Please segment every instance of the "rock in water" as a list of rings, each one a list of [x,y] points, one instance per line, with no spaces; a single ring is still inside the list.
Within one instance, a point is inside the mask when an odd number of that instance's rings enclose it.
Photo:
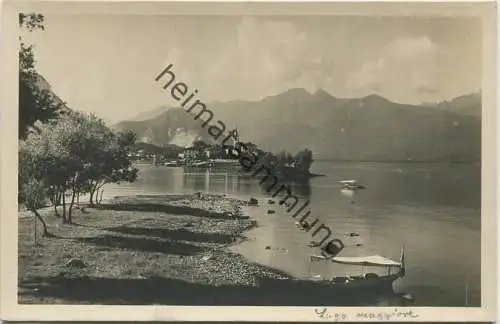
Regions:
[[[414,299],[412,295],[408,294],[405,294],[400,297],[403,299],[409,301],[413,301]]]
[[[252,197],[252,199],[251,197],[247,204],[250,206],[257,206],[258,204],[258,200]]]

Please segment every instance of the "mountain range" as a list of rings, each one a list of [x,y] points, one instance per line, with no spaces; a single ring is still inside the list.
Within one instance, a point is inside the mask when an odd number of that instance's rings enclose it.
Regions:
[[[337,98],[322,89],[314,93],[299,88],[289,90],[277,95],[267,97],[259,101],[237,101],[206,103],[207,107],[214,112],[214,120],[221,120],[227,125],[228,129],[237,128],[242,141],[255,143],[264,150],[275,152],[284,150],[292,153],[307,147],[315,153],[315,158],[325,158],[341,160],[370,161],[479,161],[481,156],[481,94],[477,93],[461,96],[449,101],[437,103],[414,105],[396,103],[376,94],[360,98],[345,99]],[[196,139],[203,139],[209,142],[214,141],[201,126],[201,122],[181,108],[162,106],[153,110],[142,113],[132,120],[124,121],[115,125],[117,129],[134,131],[138,136],[138,141],[159,146],[171,145],[188,146]]]

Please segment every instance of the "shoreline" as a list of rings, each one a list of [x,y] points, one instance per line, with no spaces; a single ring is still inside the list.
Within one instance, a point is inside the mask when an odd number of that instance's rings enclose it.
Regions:
[[[247,202],[223,195],[187,194],[183,195],[143,195],[114,197],[93,208],[86,206],[85,210],[74,209],[74,225],[60,224],[51,207],[44,208],[41,212],[55,238],[38,238],[40,246],[33,246],[33,217],[28,217],[27,212],[20,211],[19,224],[19,303],[88,303],[93,296],[71,296],[74,291],[74,284],[83,280],[177,280],[197,285],[249,287],[257,287],[260,279],[291,279],[289,275],[281,271],[248,261],[240,254],[229,251],[230,247],[247,239],[245,233],[259,224],[242,214],[242,208]],[[135,258],[136,268],[128,257]],[[122,269],[124,260],[129,265]],[[108,260],[107,264],[101,264],[103,260]],[[62,250],[59,254],[57,248]]]
[[[139,195],[114,197],[95,208],[75,209],[73,217],[75,224],[61,224],[61,220],[48,210],[44,217],[54,238],[38,238],[38,245],[34,246],[33,235],[34,217],[19,218],[18,304],[51,304],[156,305],[326,306],[347,306],[362,305],[368,299],[377,299],[375,295],[363,295],[362,301],[356,291],[336,290],[330,285],[309,280],[301,280],[283,271],[251,261],[230,248],[247,240],[246,233],[259,225],[256,221],[241,213],[247,201],[222,195],[196,193],[180,195]]]

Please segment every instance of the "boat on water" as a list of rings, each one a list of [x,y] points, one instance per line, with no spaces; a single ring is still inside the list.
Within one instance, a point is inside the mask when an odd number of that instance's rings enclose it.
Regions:
[[[206,167],[212,167],[212,163],[211,162],[203,161],[192,161],[194,162],[186,163],[186,167],[201,167],[199,168]]]
[[[168,161],[170,162],[166,162],[163,164],[167,167],[177,167],[178,165],[179,164],[175,161]]]
[[[212,159],[208,161],[214,166],[217,167],[222,167],[239,166],[241,165],[239,160],[231,159]]]
[[[352,275],[348,275],[341,277],[335,277],[328,279],[319,279],[318,281],[334,285],[337,287],[354,288],[360,288],[372,290],[392,290],[393,282],[400,278],[404,277],[406,272],[405,265],[405,253],[403,248],[401,252],[400,262],[378,255],[360,257],[337,257],[329,258],[322,255],[311,255],[310,257],[311,261],[329,261],[340,264],[362,266],[361,274]],[[364,271],[369,267],[386,268],[386,273],[382,275]]]
[[[357,180],[341,180],[343,181],[338,181],[342,184],[350,184],[352,185],[357,184]]]
[[[308,230],[310,226],[310,224],[306,222],[296,222],[295,224],[297,228],[301,229],[302,230]]]
[[[364,186],[360,184],[355,180],[344,180],[342,181],[338,181],[342,184],[342,188],[345,189],[350,190],[365,189],[365,186]]]

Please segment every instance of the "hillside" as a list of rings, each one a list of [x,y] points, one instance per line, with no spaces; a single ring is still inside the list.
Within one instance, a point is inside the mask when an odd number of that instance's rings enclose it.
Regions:
[[[436,106],[437,108],[465,115],[469,115],[479,117],[481,116],[481,95],[482,94],[478,93],[471,94],[460,96],[450,101],[445,101],[437,104]]]
[[[159,146],[164,146],[168,144],[172,144],[184,147],[189,146],[203,131],[201,124],[193,119],[193,116],[187,113],[183,109],[177,108],[171,108],[154,118],[143,121],[127,121],[119,123],[114,127],[120,130],[130,130],[136,133],[138,142],[150,143]]]
[[[132,145],[132,150],[136,152],[140,150],[144,152],[142,153],[149,154],[165,154],[169,156],[170,157],[177,157],[178,154],[183,152],[184,149],[182,147],[170,144],[167,145],[162,147],[157,146],[153,144],[139,142]]]
[[[426,161],[444,160],[451,161],[480,160],[481,134],[480,106],[481,107],[480,95],[463,96],[450,101],[432,106],[422,105],[418,106],[395,103],[377,95],[370,95],[362,98],[348,99],[339,99],[322,90],[312,94],[303,89],[292,89],[278,95],[269,97],[257,102],[235,101],[224,103],[206,104],[214,113],[216,119],[223,121],[229,128],[237,127],[242,140],[252,142],[266,150],[275,152],[283,150],[294,152],[304,148],[309,148],[314,152],[316,157],[346,160],[397,161],[408,159]],[[119,129],[132,130],[138,134],[139,140],[158,145],[173,144],[185,146],[198,136],[206,139],[210,138],[193,116],[180,108],[170,108],[151,120],[122,122],[116,125]]]
[[[157,108],[149,111],[147,111],[141,112],[134,117],[129,120],[131,121],[142,121],[150,119],[153,119],[159,116],[169,108],[168,106],[161,106]]]
[[[57,104],[61,105],[61,110],[63,111],[67,111],[71,110],[59,96],[53,91],[52,87],[48,81],[40,74],[37,75],[36,85],[39,89],[49,91],[52,97]]]

